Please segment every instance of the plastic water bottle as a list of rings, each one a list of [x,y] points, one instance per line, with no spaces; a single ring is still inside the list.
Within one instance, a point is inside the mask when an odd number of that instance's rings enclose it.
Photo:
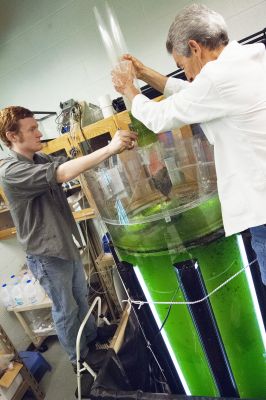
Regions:
[[[20,306],[24,304],[25,302],[23,291],[20,284],[18,282],[14,284],[11,290],[11,293],[13,301],[15,306]]]
[[[33,278],[32,277],[32,276],[30,272],[28,271],[24,271],[21,277],[21,281],[20,281],[22,285],[26,285],[27,281]]]
[[[42,302],[44,299],[46,295],[46,292],[45,291],[38,281],[35,281],[34,285],[35,287],[37,297],[37,301],[40,302]]]
[[[9,282],[8,282],[10,286],[19,283],[19,278],[14,274],[13,273],[10,277]]]
[[[6,283],[4,283],[1,287],[1,300],[5,307],[12,307],[14,304],[11,296],[10,293],[9,289]]]
[[[21,277],[21,283],[26,283],[29,278],[30,280],[28,272],[26,271],[24,272],[23,273]]]
[[[34,284],[32,280],[30,278],[28,281],[27,279],[26,285],[24,289],[25,299],[26,297],[26,303],[28,304],[32,304],[37,303],[37,292]]]

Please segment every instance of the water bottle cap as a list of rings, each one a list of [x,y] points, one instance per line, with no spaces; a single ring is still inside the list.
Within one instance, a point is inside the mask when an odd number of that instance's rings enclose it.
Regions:
[[[26,283],[30,283],[31,282],[30,278],[29,281],[28,279]]]
[[[11,279],[15,277],[14,273],[13,275],[10,276]]]
[[[6,284],[2,284],[2,287],[6,287],[8,285]]]

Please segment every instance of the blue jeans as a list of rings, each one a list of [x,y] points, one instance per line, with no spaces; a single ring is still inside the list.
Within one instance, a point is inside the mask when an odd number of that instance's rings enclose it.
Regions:
[[[250,228],[250,230],[252,237],[251,243],[254,250],[257,256],[258,261],[260,269],[262,281],[265,286],[266,284],[266,224]]]
[[[33,275],[40,283],[53,303],[52,310],[52,314],[56,330],[60,343],[68,354],[71,362],[76,362],[76,339],[78,332],[80,326],[89,309],[88,302],[88,291],[82,263],[81,260],[64,260],[56,257],[27,255],[27,264]],[[84,329],[80,344],[81,352],[81,357],[86,357],[88,350],[87,343],[96,338],[96,327],[94,317],[91,315]]]

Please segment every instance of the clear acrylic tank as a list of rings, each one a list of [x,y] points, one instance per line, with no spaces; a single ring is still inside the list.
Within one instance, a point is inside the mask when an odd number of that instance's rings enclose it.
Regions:
[[[93,170],[86,172],[85,176],[101,216],[106,225],[121,260],[131,263],[138,272],[152,301],[185,301],[184,294],[179,285],[174,264],[183,260],[194,259],[198,261],[207,291],[210,292],[243,267],[247,261],[240,236],[224,237],[220,205],[217,194],[216,179],[212,148],[203,135],[191,136],[191,129],[187,126],[187,137],[182,136],[179,131],[161,133],[142,146],[113,157],[101,164]],[[261,325],[261,317],[250,273],[247,269],[209,298],[240,397],[266,398],[266,383],[265,333]],[[174,305],[164,328],[176,361],[182,372],[187,394],[206,396],[219,396],[217,384],[192,317],[186,305]],[[168,305],[155,305],[155,310],[162,323],[168,311]]]

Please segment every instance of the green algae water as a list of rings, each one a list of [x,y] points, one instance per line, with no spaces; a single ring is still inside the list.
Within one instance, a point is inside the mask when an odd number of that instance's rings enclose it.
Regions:
[[[197,259],[203,276],[207,291],[210,292],[243,267],[243,263],[236,235],[225,239],[223,233],[220,206],[217,196],[213,194],[201,202],[183,210],[181,206],[176,214],[176,200],[148,206],[134,213],[128,225],[117,225],[107,224],[108,228],[121,259],[138,267],[153,301],[185,301],[184,296],[178,284],[174,263],[192,258]],[[264,344],[258,323],[246,273],[243,272],[212,296],[210,300],[231,368],[241,397],[266,399],[266,357]],[[198,335],[188,309],[187,305],[174,305],[171,310],[168,320],[164,327],[167,336],[190,391],[192,395],[211,396],[218,396],[219,394]],[[168,305],[154,305],[162,323],[168,311]]]
[[[246,261],[241,248],[241,238],[237,236],[224,237],[220,205],[217,195],[217,189],[212,147],[201,137],[192,136],[185,139],[179,132],[166,132],[156,136],[151,132],[144,132],[137,122],[133,120],[134,128],[140,131],[139,148],[124,153],[115,160],[106,161],[92,171],[86,172],[86,178],[102,218],[106,224],[121,260],[131,263],[152,301],[165,302],[177,301],[184,302],[185,296],[180,287],[177,272],[173,264],[191,259],[197,260],[208,294],[233,275],[242,269]],[[266,339],[259,309],[250,272],[247,269],[212,295],[209,299],[237,388],[241,398],[266,399]],[[197,329],[187,305],[173,305],[163,329],[182,374],[182,381],[191,395],[216,397],[220,394]],[[157,315],[158,330],[167,316],[169,305],[154,305]]]
[[[138,133],[138,145],[141,147],[146,146],[152,143],[158,142],[158,138],[156,134],[149,129],[141,122],[133,116],[131,112],[129,112],[129,116],[131,120],[130,129]]]

